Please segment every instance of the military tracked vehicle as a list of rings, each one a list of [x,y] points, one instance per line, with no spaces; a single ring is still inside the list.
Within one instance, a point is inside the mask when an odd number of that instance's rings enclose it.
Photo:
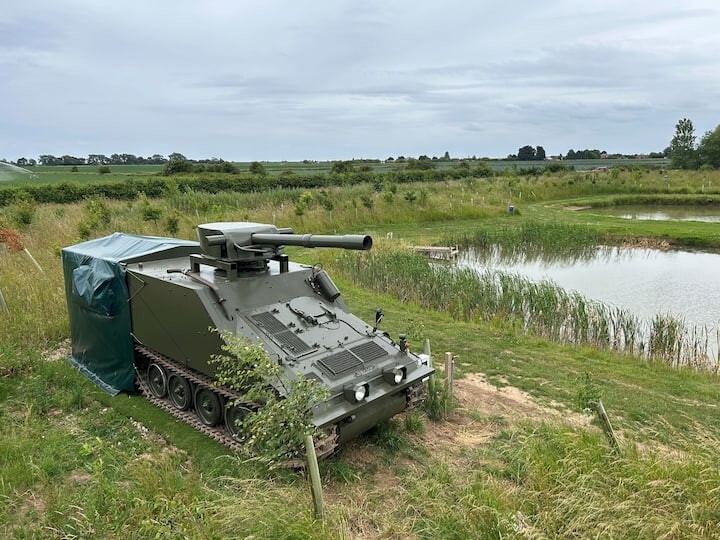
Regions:
[[[326,247],[359,250],[371,249],[372,237],[364,235],[300,235],[271,225],[241,222],[203,224],[198,227],[198,242],[118,233],[63,249],[62,254],[72,340],[71,363],[109,393],[141,391],[150,401],[235,450],[241,448],[240,424],[245,414],[252,414],[253,405],[232,405],[243,398],[240,393],[214,384],[212,356],[223,352],[219,329],[262,345],[288,376],[314,378],[328,388],[330,397],[313,408],[313,423],[327,434],[317,453],[326,455],[345,442],[402,411],[416,406],[425,398],[424,382],[433,371],[426,356],[412,354],[402,334],[396,341],[377,328],[383,315],[379,309],[373,326],[350,313],[337,287],[323,268],[290,262],[283,246]]]

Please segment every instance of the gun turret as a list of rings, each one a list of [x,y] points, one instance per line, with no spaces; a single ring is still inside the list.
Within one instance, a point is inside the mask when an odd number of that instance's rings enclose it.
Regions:
[[[373,242],[369,235],[330,235],[292,234],[293,230],[289,228],[278,228],[272,225],[247,222],[221,222],[198,225],[198,236],[202,251],[202,256],[191,256],[194,272],[196,264],[208,264],[226,271],[229,276],[240,271],[263,270],[267,267],[267,260],[280,260],[282,272],[287,270],[287,256],[283,254],[283,246],[299,246],[311,248],[326,247],[356,250],[370,250]]]

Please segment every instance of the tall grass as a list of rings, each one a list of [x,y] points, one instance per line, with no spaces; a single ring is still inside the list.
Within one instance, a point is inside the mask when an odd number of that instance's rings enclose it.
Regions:
[[[546,426],[528,426],[508,433],[479,454],[479,461],[486,465],[501,460],[502,466],[494,468],[494,476],[521,488],[525,497],[522,507],[513,517],[513,528],[524,537],[588,538],[717,538],[720,533],[720,498],[716,495],[720,481],[720,462],[716,448],[720,441],[715,433],[698,425],[683,433],[667,428],[679,445],[694,448],[693,453],[647,452],[630,445],[622,455],[608,453],[600,434]]]
[[[67,334],[66,313],[65,306],[58,300],[64,297],[64,288],[59,257],[59,247],[62,240],[62,232],[47,223],[36,227],[22,235],[23,244],[27,251],[11,251],[0,246],[0,283],[7,306],[7,311],[0,311],[0,359],[12,355],[11,351],[29,344],[44,346],[56,341]]]
[[[492,321],[561,343],[592,346],[665,362],[676,367],[685,366],[697,369],[717,369],[717,360],[709,357],[707,331],[703,329],[689,329],[680,321],[668,315],[658,316],[648,323],[622,309],[587,299],[577,292],[567,291],[548,281],[534,282],[517,275],[489,269],[459,268],[428,262],[424,257],[403,250],[379,249],[374,252],[360,256],[342,253],[329,263],[333,269],[365,287],[393,295],[431,309],[446,311],[459,320],[469,321],[476,320]]]

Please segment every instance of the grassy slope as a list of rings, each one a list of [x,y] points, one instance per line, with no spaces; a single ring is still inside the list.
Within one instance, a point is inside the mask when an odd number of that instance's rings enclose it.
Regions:
[[[696,525],[684,504],[695,504],[704,512],[716,511],[710,490],[688,484],[688,474],[712,465],[713,449],[698,444],[688,433],[712,438],[720,423],[717,378],[634,361],[611,354],[559,346],[486,325],[457,323],[440,313],[427,313],[389,298],[379,298],[338,281],[355,310],[369,319],[380,301],[386,313],[386,329],[393,334],[410,328],[411,343],[429,337],[435,351],[450,350],[457,354],[460,374],[484,370],[490,380],[527,390],[539,402],[571,410],[580,387],[579,374],[590,372],[601,388],[603,400],[624,440],[625,458],[614,458],[597,429],[563,427],[550,417],[515,425],[511,409],[495,417],[472,416],[473,429],[492,434],[484,444],[438,450],[399,425],[358,441],[323,465],[329,507],[326,531],[312,523],[306,483],[290,473],[268,475],[255,467],[225,458],[225,450],[137,398],[105,396],[62,362],[34,361],[31,371],[20,381],[5,377],[0,384],[4,430],[0,451],[6,503],[1,514],[9,535],[96,535],[104,537],[162,532],[161,536],[212,537],[212,530],[222,538],[236,529],[265,538],[296,534],[300,537],[353,537],[357,532],[413,534],[429,537],[476,537],[510,531],[519,512],[539,530],[565,535],[569,522],[554,516],[555,523],[535,522],[544,503],[555,505],[575,496],[569,488],[561,490],[556,482],[569,472],[563,468],[530,470],[546,461],[568,460],[585,472],[564,480],[586,481],[598,466],[607,467],[605,483],[636,483],[654,474],[667,483],[673,476],[655,471],[657,465],[674,466],[667,449],[686,452],[675,466],[693,466],[692,472],[677,469],[685,499],[670,515]],[[610,503],[639,520],[639,506],[607,494]],[[604,525],[586,515],[583,536]],[[617,527],[624,514],[617,508],[612,520],[606,525]],[[642,504],[663,502],[660,490]],[[650,451],[639,456],[633,442]],[[220,515],[225,521],[216,527],[210,523]],[[286,502],[269,500],[269,492]]]
[[[562,537],[614,536],[657,537],[717,536],[720,510],[716,489],[720,484],[716,434],[720,423],[720,395],[715,376],[676,370],[596,350],[557,345],[491,324],[459,323],[443,313],[425,311],[392,298],[373,295],[336,276],[336,281],[355,312],[370,321],[379,305],[385,309],[385,329],[394,335],[405,330],[415,348],[428,337],[435,352],[451,351],[458,356],[460,408],[447,423],[436,424],[411,418],[375,430],[323,464],[328,518],[324,524],[313,521],[308,485],[299,475],[287,472],[268,473],[252,463],[240,463],[226,455],[225,450],[137,398],[105,396],[61,360],[51,361],[43,350],[68,333],[57,282],[55,247],[72,241],[72,225],[64,224],[53,234],[57,222],[78,220],[56,209],[45,213],[27,243],[50,277],[34,278],[34,269],[21,254],[0,254],[1,287],[23,287],[25,303],[10,302],[13,313],[25,304],[22,326],[30,332],[3,327],[0,371],[0,533],[7,537],[99,537],[220,538],[253,535],[259,538],[292,537],[300,538],[377,537],[467,538],[541,534]],[[598,428],[561,422],[540,406],[556,408],[570,419],[584,374],[590,372],[623,442],[623,455],[613,455]],[[431,241],[449,230],[468,228],[470,222],[375,225],[375,233],[394,231],[396,238]],[[480,371],[497,386],[523,389],[531,397],[522,407],[502,402],[500,393],[473,397],[469,374]],[[541,219],[586,220],[608,232],[627,223],[524,204],[521,215]],[[638,224],[637,234],[683,235],[661,226]],[[696,234],[713,244],[713,228],[701,227]],[[490,218],[486,226],[506,225],[508,218]],[[25,281],[10,268],[15,265],[32,278]],[[485,399],[487,411],[472,399]]]

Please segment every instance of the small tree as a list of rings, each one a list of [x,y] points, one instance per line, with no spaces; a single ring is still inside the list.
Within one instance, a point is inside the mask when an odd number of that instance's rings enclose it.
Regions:
[[[106,201],[101,198],[91,198],[86,200],[84,207],[84,216],[78,224],[78,233],[82,239],[88,239],[94,231],[100,228],[108,226],[111,221],[111,211]]]
[[[193,164],[182,156],[181,154],[171,154],[169,161],[165,165],[163,169],[163,174],[167,176],[168,175],[190,172],[193,170]]]
[[[302,217],[306,212],[307,208],[307,204],[302,201],[298,201],[295,205],[294,211],[295,215],[299,217],[302,223]]]
[[[333,163],[331,168],[331,172],[341,174],[345,173],[354,172],[355,169],[353,163],[350,161],[337,161]]]
[[[298,373],[291,377],[261,346],[242,339],[224,330],[219,334],[224,342],[222,349],[226,354],[214,356],[210,363],[217,367],[216,376],[217,382],[242,394],[243,398],[229,405],[245,407],[254,411],[242,418],[236,427],[246,444],[246,452],[275,465],[300,456],[305,435],[320,436],[313,422],[312,407],[328,398],[329,390],[317,380],[305,377]]]
[[[143,220],[148,221],[153,221],[157,225],[158,220],[161,218],[163,210],[160,207],[149,205],[142,207],[141,212]]]
[[[481,161],[483,162],[478,163],[473,172],[476,176],[481,177],[488,177],[493,176],[494,173],[492,168],[487,162]]]
[[[27,228],[32,224],[37,208],[37,202],[26,193],[22,193],[16,197],[9,209],[11,218],[16,226],[22,228]]]
[[[303,193],[295,204],[295,215],[300,218],[302,222],[302,218],[312,202],[313,198],[312,191],[303,191]]]
[[[299,200],[299,204],[303,205],[305,208],[309,208],[312,204],[314,200],[313,192],[309,191],[305,191],[300,195]]]
[[[517,159],[523,161],[528,161],[536,159],[536,149],[529,145],[526,145],[518,149]]]
[[[266,176],[267,175],[267,171],[265,166],[261,163],[257,161],[253,161],[250,165],[249,169],[250,173],[262,176]]]
[[[321,202],[326,211],[329,213],[330,220],[332,220],[332,213],[335,206],[333,200],[328,197],[324,197]]]
[[[702,138],[698,148],[701,165],[708,165],[714,168],[720,168],[720,124],[712,131],[707,131]]]
[[[407,162],[406,169],[411,170],[432,170],[436,168],[436,164],[426,156],[421,156],[417,160],[411,159]]]
[[[374,201],[372,196],[367,194],[362,194],[361,196],[361,200],[364,207],[371,211],[372,211],[374,205]]]
[[[686,118],[682,118],[676,125],[676,131],[670,145],[670,155],[673,167],[684,169],[696,169],[698,166],[698,158],[695,146],[696,138],[694,132],[694,127],[692,121]]]
[[[144,194],[141,194],[140,199],[141,206],[140,210],[141,216],[144,221],[153,221],[156,227],[163,213],[163,209],[157,206],[151,204],[150,202]]]
[[[173,213],[167,216],[164,221],[164,230],[172,236],[176,236],[179,230],[179,218],[177,212],[173,212]]]

